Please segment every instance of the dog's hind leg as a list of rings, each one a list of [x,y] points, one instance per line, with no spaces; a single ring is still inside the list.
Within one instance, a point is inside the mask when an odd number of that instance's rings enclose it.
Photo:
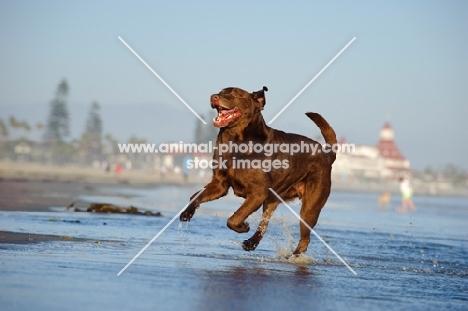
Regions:
[[[316,224],[320,213],[327,200],[330,193],[331,182],[329,178],[325,178],[323,177],[318,180],[307,180],[304,195],[302,198],[302,205],[300,213],[300,216],[312,229]],[[294,252],[295,255],[303,253],[306,251],[310,242],[310,229],[301,222],[300,223],[300,240],[296,249]]]
[[[273,213],[276,209],[280,202],[275,198],[270,196],[263,204],[263,211],[262,218],[256,231],[251,238],[244,241],[242,245],[243,249],[247,251],[251,251],[256,248],[263,237],[268,227],[269,221]]]
[[[250,230],[249,224],[245,221],[248,217],[250,215],[259,209],[269,194],[266,193],[262,194],[255,193],[247,196],[246,199],[241,206],[227,221],[227,225],[230,229],[239,233],[244,233]]]

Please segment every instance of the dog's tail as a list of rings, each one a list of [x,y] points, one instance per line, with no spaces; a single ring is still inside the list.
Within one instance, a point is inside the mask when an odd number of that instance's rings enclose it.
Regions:
[[[324,138],[326,143],[333,145],[337,143],[336,133],[333,129],[328,123],[320,114],[316,113],[309,112],[305,114],[319,127]]]

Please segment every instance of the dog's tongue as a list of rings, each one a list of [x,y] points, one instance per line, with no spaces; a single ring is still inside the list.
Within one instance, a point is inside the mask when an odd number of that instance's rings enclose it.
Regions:
[[[228,110],[220,110],[218,113],[218,115],[220,115],[224,116],[234,112],[236,109],[235,107],[234,109]]]
[[[237,119],[241,114],[238,108],[236,107],[234,108],[229,110],[225,109],[221,110],[218,110],[218,114],[216,118],[214,119],[213,120],[213,125],[216,127],[223,127]]]

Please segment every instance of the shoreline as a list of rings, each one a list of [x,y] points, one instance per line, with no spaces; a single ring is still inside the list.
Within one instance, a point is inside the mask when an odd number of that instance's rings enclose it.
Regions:
[[[125,170],[118,174],[114,172],[88,167],[73,165],[63,166],[24,162],[0,161],[0,180],[5,180],[23,182],[33,181],[50,182],[77,183],[117,185],[141,185],[145,186],[156,185],[163,183],[183,183],[182,177],[175,174],[169,174],[163,178],[156,171],[139,169]]]
[[[33,163],[27,163],[0,161],[0,210],[7,211],[31,211],[48,212],[50,207],[66,207],[73,203],[75,208],[89,208],[89,202],[81,201],[77,197],[84,196],[104,196],[115,197],[121,187],[130,188],[152,188],[165,185],[175,185],[179,186],[198,185],[203,186],[209,181],[211,173],[203,178],[191,175],[186,183],[180,175],[168,175],[163,178],[153,170],[125,170],[119,175],[99,169],[89,167],[67,166],[56,166]],[[398,182],[366,182],[350,179],[344,181],[332,180],[332,191],[343,192],[352,192],[375,193],[377,197],[383,193],[389,192],[396,196],[400,195]],[[468,197],[468,188],[458,188],[442,187],[435,192],[431,188],[431,184],[418,183],[414,182],[414,196],[424,195],[431,196],[447,196]]]

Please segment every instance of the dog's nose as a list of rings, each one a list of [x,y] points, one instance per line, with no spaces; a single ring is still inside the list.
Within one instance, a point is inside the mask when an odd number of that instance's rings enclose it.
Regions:
[[[212,94],[214,95],[211,95],[210,99],[212,109],[213,108],[214,108],[218,106],[219,106],[219,95],[217,94]]]

